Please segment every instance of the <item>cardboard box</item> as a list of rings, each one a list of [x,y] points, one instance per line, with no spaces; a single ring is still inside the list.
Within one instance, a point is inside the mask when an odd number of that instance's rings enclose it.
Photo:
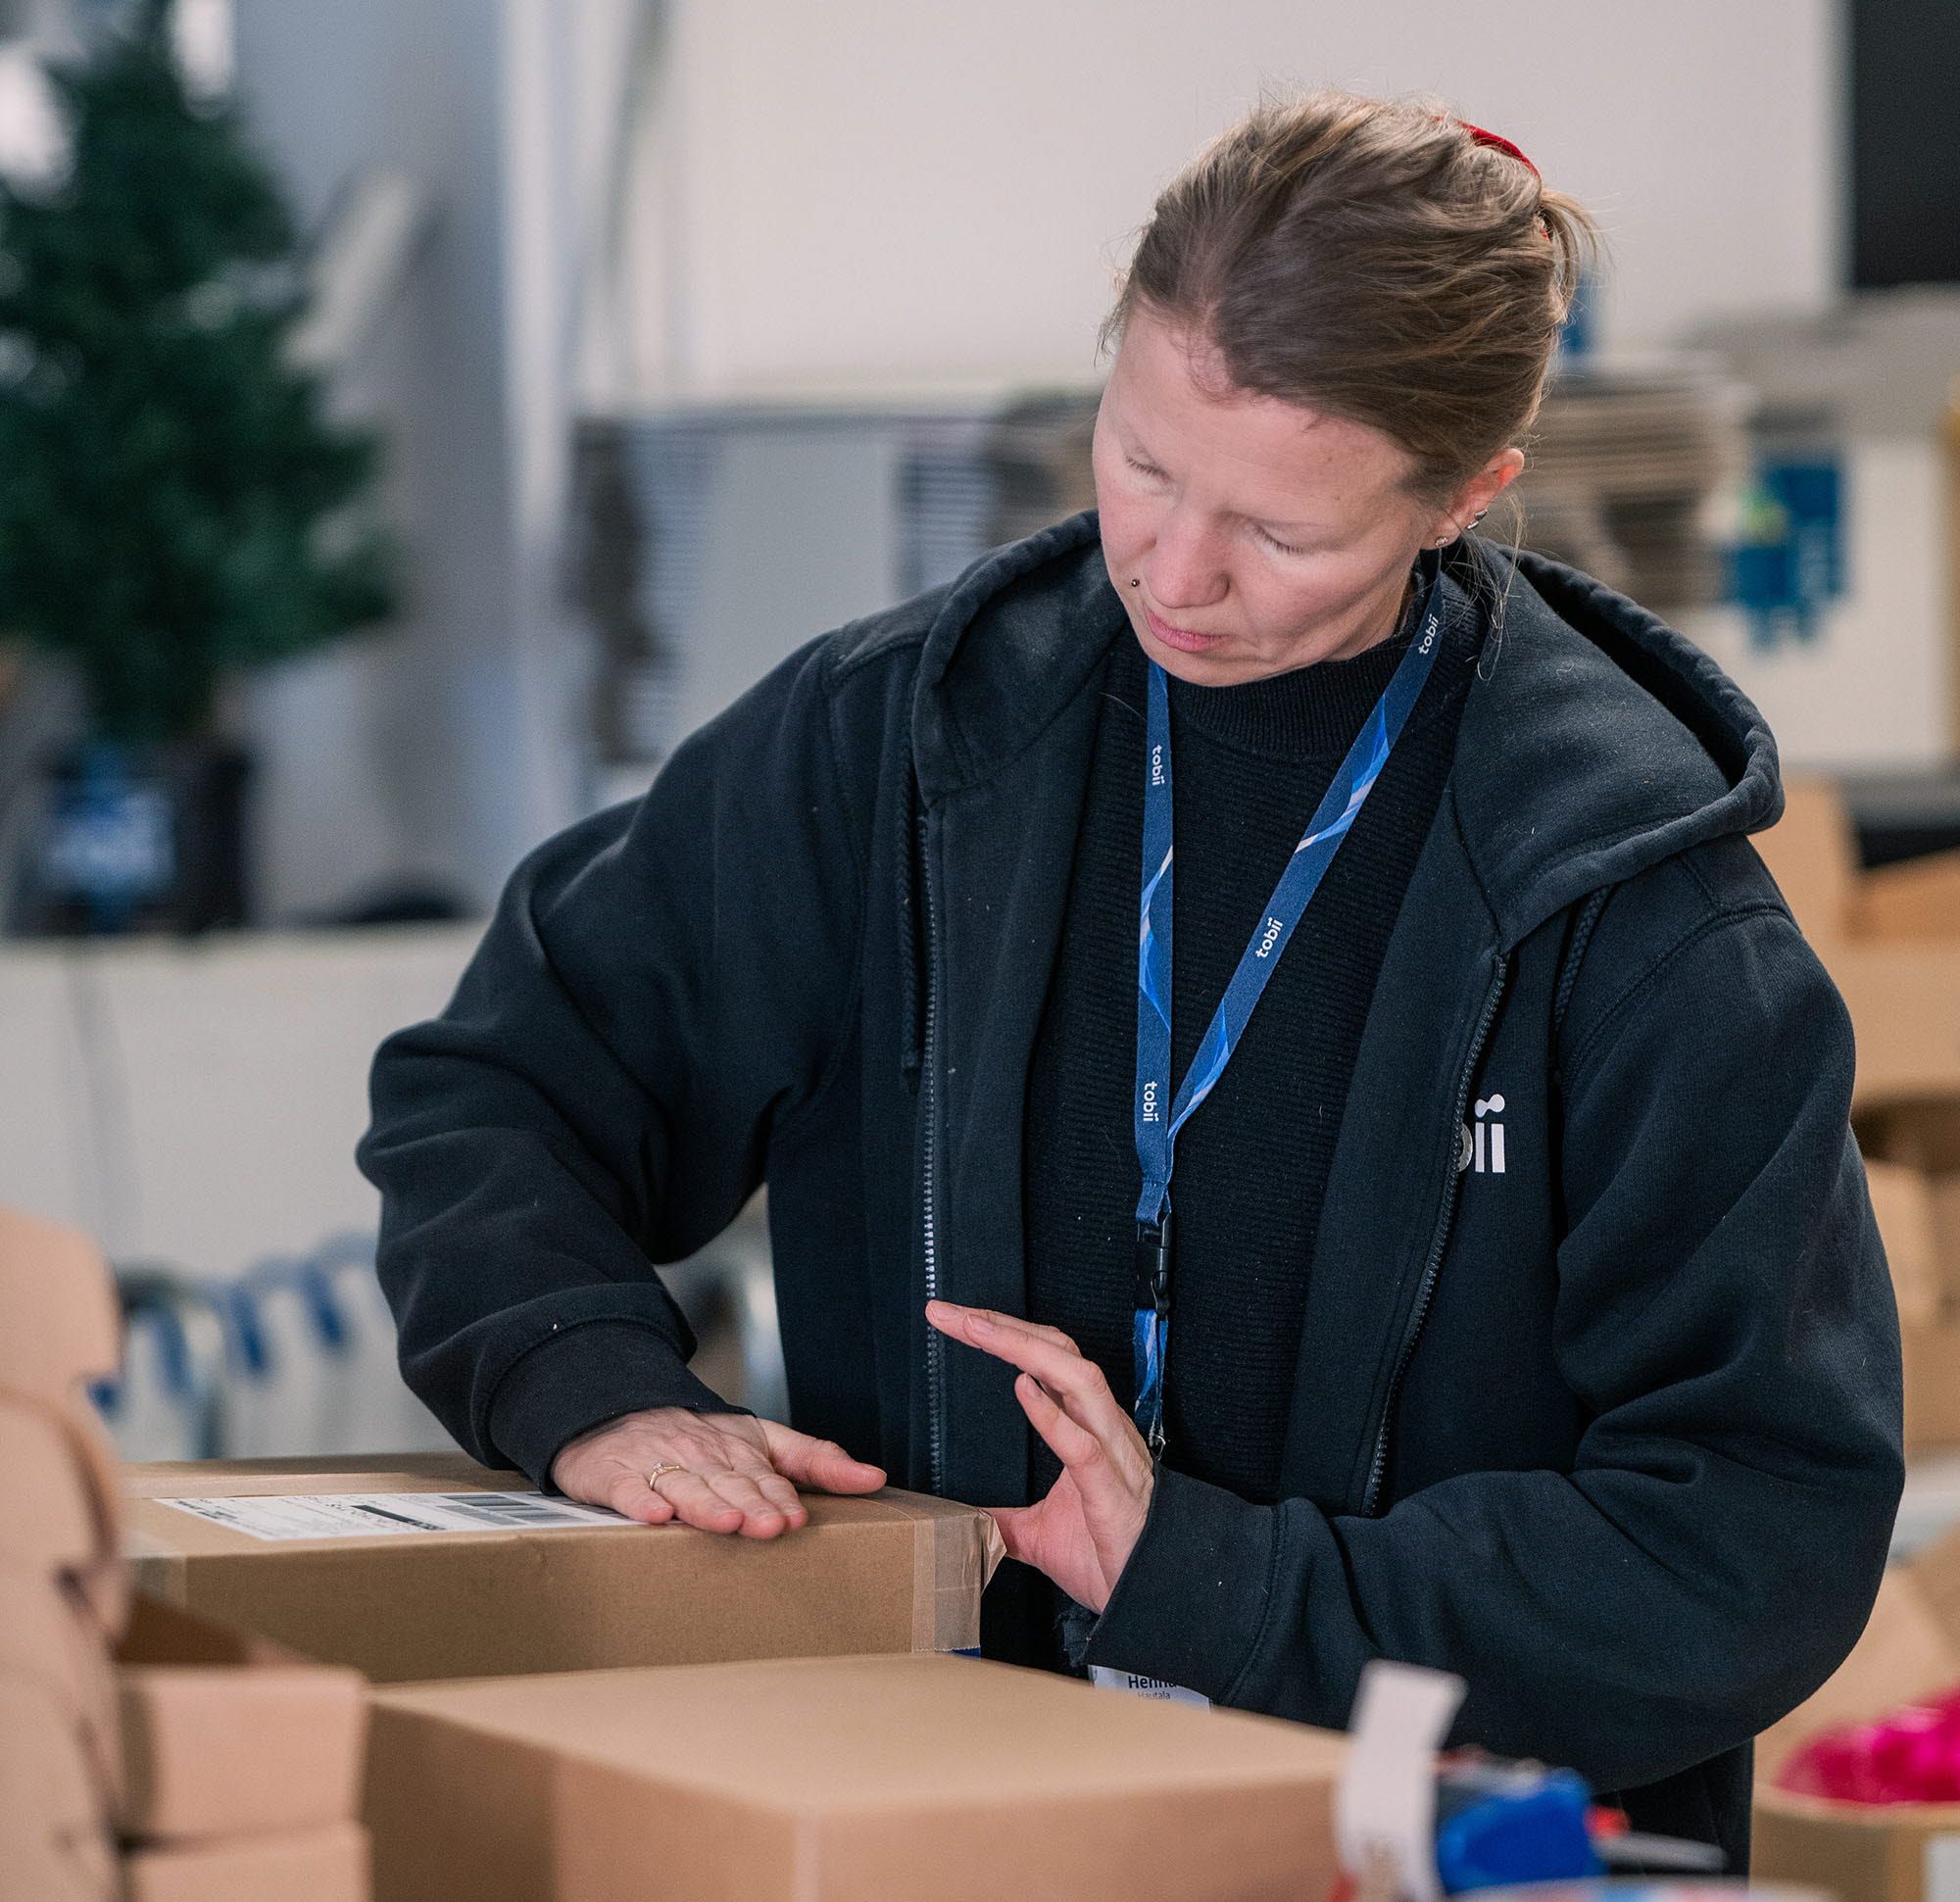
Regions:
[[[1856,936],[1877,940],[1951,942],[1960,939],[1960,853],[1949,851],[1880,867],[1862,875],[1854,894],[1853,929]]]
[[[1851,1017],[1856,1047],[1855,1108],[1960,1094],[1960,944],[1848,944],[1832,952],[1817,947]]]
[[[1831,780],[1794,776],[1785,781],[1786,810],[1776,826],[1757,836],[1757,846],[1806,937],[1822,952],[1843,944],[1927,942],[1960,946],[1960,851],[1943,852],[1866,870],[1861,865],[1855,830],[1838,786]]]
[[[1855,832],[1835,782],[1790,775],[1784,780],[1785,809],[1777,824],[1753,840],[1806,938],[1830,965],[1834,949],[1855,934],[1854,911],[1861,873]]]
[[[115,1848],[107,1822],[116,1796],[105,1779],[103,1756],[73,1712],[45,1683],[0,1671],[0,1896],[37,1902],[122,1902]]]
[[[991,1520],[974,1508],[890,1490],[863,1499],[809,1495],[808,1526],[767,1542],[725,1537],[682,1526],[647,1527],[528,1493],[521,1477],[466,1468],[446,1457],[391,1461],[392,1469],[342,1462],[281,1463],[276,1493],[266,1489],[267,1468],[233,1463],[131,1471],[127,1490],[130,1555],[138,1583],[151,1593],[277,1640],[314,1659],[352,1666],[378,1683],[767,1657],[962,1649],[978,1645],[980,1594],[1002,1549]],[[232,1522],[216,1524],[171,1499],[189,1499]],[[450,1520],[449,1530],[416,1530],[416,1518]],[[317,1536],[259,1536],[259,1532],[317,1532]]]
[[[1333,1800],[1346,1739],[1279,1721],[1134,1697],[1054,1675],[962,1657],[882,1657],[596,1673],[377,1691],[367,1803],[380,1902],[624,1902],[627,1897],[698,1902],[836,1902],[1049,1896],[1073,1900],[1276,1895],[1320,1902],[1334,1878]]]
[[[1898,1101],[1860,1111],[1856,1124],[1874,1205],[1899,1303],[1905,1375],[1905,1428],[1908,1450],[1960,1443],[1960,1097]]]
[[[357,1816],[367,1715],[365,1683],[357,1672],[315,1664],[266,1639],[227,1628],[154,1599],[137,1597],[130,1625],[116,1655],[125,1787],[118,1824],[125,1836],[171,1840],[298,1831],[350,1822]]]
[[[0,1568],[51,1578],[60,1573],[72,1581],[106,1636],[120,1631],[127,1610],[127,1581],[118,1555],[118,1485],[113,1450],[100,1424],[74,1408],[0,1392],[0,1476],[4,1476],[6,1512],[0,1514]]]
[[[1786,781],[1786,809],[1779,824],[1753,839],[1806,937],[1838,983],[1851,1016],[1859,1051],[1854,1098],[1860,1105],[1960,1091],[1960,853],[1948,853],[1866,872],[1859,867],[1854,831],[1835,784],[1798,777]]]
[[[1797,1744],[1819,1731],[1841,1725],[1873,1721],[1913,1701],[1960,1685],[1960,1532],[1953,1533],[1906,1564],[1888,1569],[1866,1631],[1842,1665],[1818,1691],[1757,1740],[1751,1879],[1807,1882],[1831,1889],[1845,1902],[1923,1902],[1950,1891],[1960,1831],[1960,1805],[1861,1806],[1777,1790],[1771,1780]],[[1943,1879],[1928,1883],[1929,1868]]]
[[[111,1277],[94,1245],[81,1233],[0,1206],[0,1390],[57,1404],[74,1403],[78,1382],[109,1378],[119,1371],[121,1356],[121,1318]]]
[[[355,1824],[345,1823],[322,1829],[194,1844],[137,1848],[123,1862],[123,1902],[369,1902],[368,1849],[366,1829]]]
[[[1901,1323],[1925,1326],[1938,1323],[1945,1300],[1939,1231],[1940,1210],[1936,1207],[1935,1186],[1921,1169],[1868,1155],[1864,1161],[1870,1195],[1888,1263]]]
[[[106,1638],[84,1602],[66,1580],[41,1573],[0,1568],[0,1678],[33,1687],[64,1717],[68,1732],[75,1738],[105,1807],[121,1796],[122,1756],[117,1728],[117,1697]]]

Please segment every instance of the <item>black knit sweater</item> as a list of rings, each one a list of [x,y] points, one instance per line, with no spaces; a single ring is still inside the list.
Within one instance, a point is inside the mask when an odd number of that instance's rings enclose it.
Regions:
[[[1180,1133],[1174,1163],[1175,1247],[1166,1403],[1167,1464],[1257,1502],[1273,1500],[1296,1378],[1300,1325],[1326,1178],[1383,953],[1449,765],[1463,695],[1475,663],[1474,630],[1460,629],[1443,652],[1390,761],[1288,947],[1221,1081]],[[1135,640],[1120,641],[1111,657],[1075,854],[1061,946],[1046,1002],[1027,1097],[1024,1197],[1031,1317],[1068,1332],[1129,1403],[1138,1168],[1132,1123],[1147,660]],[[1174,1085],[1184,1072],[1279,875],[1333,774],[1405,652],[1421,603],[1417,595],[1395,636],[1358,656],[1220,689],[1170,681],[1176,888],[1172,1028]],[[1029,1496],[1041,1497],[1057,1476],[1057,1463],[1037,1439]]]

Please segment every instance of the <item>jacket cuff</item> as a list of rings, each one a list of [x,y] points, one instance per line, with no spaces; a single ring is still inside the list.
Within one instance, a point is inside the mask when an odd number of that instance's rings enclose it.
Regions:
[[[549,1479],[552,1462],[567,1441],[612,1418],[653,1407],[677,1406],[701,1411],[748,1413],[718,1396],[690,1371],[675,1345],[652,1327],[631,1322],[603,1319],[556,1332],[523,1353],[498,1382],[489,1406],[488,1439],[501,1457],[527,1475],[547,1494],[558,1491]]]
[[[1227,1490],[1159,1466],[1145,1529],[1103,1610],[1073,1661],[1079,1665],[1111,1667],[1155,1676],[1220,1702],[1228,1700],[1258,1641],[1269,1608],[1278,1516],[1273,1508],[1253,1504]]]

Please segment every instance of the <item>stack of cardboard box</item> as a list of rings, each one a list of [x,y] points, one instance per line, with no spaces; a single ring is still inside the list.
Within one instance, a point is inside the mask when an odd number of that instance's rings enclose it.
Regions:
[[[827,1898],[1291,1894],[1318,1902],[1335,1878],[1334,1807],[1346,1740],[1289,1724],[1129,1696],[956,1653],[978,1646],[980,1597],[1002,1549],[984,1511],[902,1492],[810,1500],[808,1526],[767,1542],[640,1525],[555,1498],[458,1457],[190,1463],[116,1471],[76,1381],[113,1371],[119,1329],[105,1271],[81,1238],[0,1215],[0,1469],[16,1497],[0,1518],[0,1893],[58,1902],[367,1902],[370,1877],[386,1898],[589,1902],[623,1897]]]
[[[991,1519],[976,1508],[902,1492],[808,1499],[808,1525],[769,1542],[636,1525],[538,1493],[453,1455],[389,1459],[194,1463],[126,1470],[133,1569],[147,1589],[360,1670],[374,1682],[365,1815],[373,1836],[375,1892],[386,1902],[600,1902],[600,1898],[824,1898],[1293,1894],[1317,1902],[1334,1877],[1333,1804],[1346,1740],[1286,1723],[1186,1708],[956,1654],[978,1646],[980,1595],[1002,1552]]]
[[[0,1864],[17,1893],[59,1901],[115,1896],[119,1879],[112,1827],[124,1793],[109,1648],[124,1623],[128,1587],[118,1555],[114,1456],[80,1390],[81,1382],[113,1373],[118,1357],[119,1320],[102,1264],[80,1237],[0,1210]]]
[[[1910,1450],[1960,1443],[1960,853],[1947,853],[1869,871],[1860,870],[1851,823],[1834,785],[1794,779],[1787,789],[1786,816],[1756,842],[1798,922],[1843,995],[1852,1019],[1857,1050],[1854,1120],[1898,1301],[1905,1357],[1907,1444]]]
[[[368,1834],[359,1821],[367,1687],[357,1673],[315,1664],[263,1639],[140,1595],[116,1656],[123,1779],[119,1824],[125,1846],[125,1902],[365,1902],[369,1893]]]
[[[1832,782],[1798,779],[1788,782],[1786,811],[1777,825],[1754,840],[1801,928],[1844,995],[1859,1047],[1856,1102],[1860,1106],[1960,1095],[1960,851],[1865,871],[1860,868],[1853,828],[1839,794]]]
[[[81,1236],[0,1210],[0,1869],[5,1894],[52,1902],[367,1902],[368,1837],[358,1819],[366,1708],[359,1675],[314,1665],[244,1634],[132,1595],[120,1545],[120,1488],[112,1450],[80,1386],[116,1371],[120,1323],[106,1268]]]

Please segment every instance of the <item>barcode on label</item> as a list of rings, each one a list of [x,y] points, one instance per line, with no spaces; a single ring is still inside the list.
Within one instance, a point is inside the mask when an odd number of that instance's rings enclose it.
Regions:
[[[481,1519],[490,1524],[539,1523],[557,1525],[582,1520],[584,1515],[562,1509],[542,1500],[508,1494],[463,1494],[459,1495],[435,1495],[443,1504],[464,1515]]]

